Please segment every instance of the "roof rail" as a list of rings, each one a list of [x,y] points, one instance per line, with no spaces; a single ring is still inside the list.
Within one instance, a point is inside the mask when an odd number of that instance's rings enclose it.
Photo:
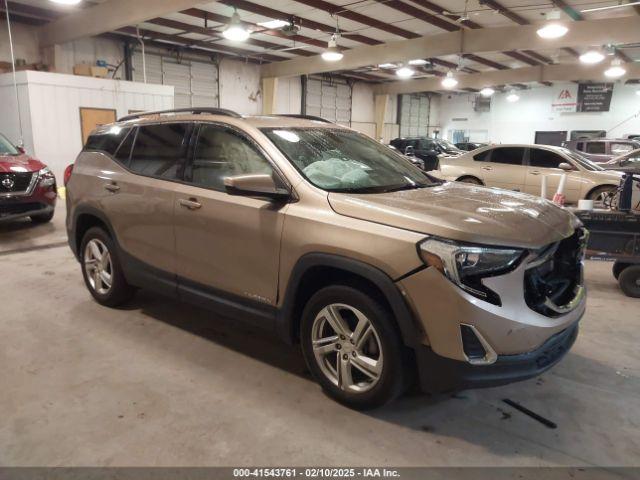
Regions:
[[[279,114],[276,116],[304,119],[318,121],[325,123],[335,123],[318,116],[317,116],[298,114]]]
[[[209,114],[229,116],[235,118],[243,118],[240,114],[230,110],[221,108],[202,107],[200,108],[195,107],[191,108],[184,108],[164,110],[143,112],[138,113],[125,116],[119,119],[118,122],[126,121],[148,116],[168,114],[187,113],[191,113],[195,115],[200,114]]]

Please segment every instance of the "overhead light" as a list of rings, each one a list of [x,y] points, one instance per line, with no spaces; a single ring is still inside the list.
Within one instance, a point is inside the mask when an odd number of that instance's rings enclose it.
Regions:
[[[235,9],[234,12],[227,27],[223,32],[223,36],[227,39],[233,41],[245,41],[250,37],[250,32],[244,27],[242,23],[239,15]]]
[[[515,90],[510,90],[509,94],[506,98],[507,101],[513,103],[519,101],[520,97],[516,92]]]
[[[401,78],[409,78],[414,75],[415,71],[411,68],[406,66],[402,66],[396,70],[396,75]]]
[[[581,10],[582,13],[584,13],[600,11],[612,9],[615,9],[640,5],[640,1],[633,1],[635,2],[631,2],[624,4],[613,5],[602,7],[597,7],[585,9]]]
[[[281,20],[271,20],[269,21],[256,23],[258,25],[268,29],[278,29],[283,27],[290,24],[289,23],[289,22]]]
[[[429,62],[423,59],[413,59],[408,62],[409,65],[418,66],[426,65]]]
[[[328,46],[326,50],[320,56],[326,61],[332,62],[341,60],[344,56],[342,52],[337,48],[336,34],[334,34],[328,42]]]
[[[495,92],[495,90],[493,88],[489,87],[484,87],[480,92],[481,95],[485,97],[489,97],[493,95]]]
[[[537,34],[542,38],[549,39],[554,39],[559,38],[563,36],[568,32],[568,28],[560,22],[560,10],[554,9],[547,13],[547,22],[544,26],[537,30]]]
[[[640,96],[640,90],[639,88],[636,92],[637,95]]]
[[[582,54],[579,58],[582,63],[589,64],[595,64],[599,63],[605,59],[605,55],[601,51],[593,49],[586,52]]]
[[[65,5],[74,5],[78,4],[83,0],[49,0],[53,3]]]
[[[626,74],[626,69],[622,66],[622,62],[618,59],[613,59],[611,65],[604,73],[606,77],[613,78],[618,78]]]
[[[458,83],[458,81],[454,76],[452,71],[449,71],[444,78],[441,83],[442,86],[449,89],[455,87]]]
[[[393,69],[398,67],[399,66],[393,63],[384,63],[377,66],[380,68],[389,69]]]

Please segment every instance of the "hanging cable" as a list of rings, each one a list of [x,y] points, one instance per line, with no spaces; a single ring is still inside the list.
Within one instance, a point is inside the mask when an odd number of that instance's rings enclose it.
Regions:
[[[146,85],[147,81],[146,65],[145,46],[144,42],[140,34],[139,28],[137,25],[136,28],[136,32],[138,40],[141,45],[142,51],[143,75],[144,82]],[[7,0],[5,0],[6,3]]]
[[[5,0],[5,8],[7,24],[9,39],[11,60],[13,73],[13,81],[15,93],[17,113],[18,119],[20,140],[19,145],[24,148],[24,137],[22,123],[21,109],[17,84],[14,50],[11,27],[8,0]]]

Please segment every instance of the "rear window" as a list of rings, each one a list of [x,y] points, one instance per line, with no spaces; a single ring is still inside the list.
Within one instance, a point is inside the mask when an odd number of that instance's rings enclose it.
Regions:
[[[95,151],[108,153],[108,154],[113,156],[122,142],[129,132],[131,128],[124,128],[117,126],[112,126],[106,129],[101,129],[89,136],[84,149],[86,151]]]
[[[512,165],[523,165],[524,153],[525,149],[521,147],[505,147],[503,148],[498,148],[494,149],[491,158],[491,163],[498,163]]]
[[[189,136],[189,130],[187,124],[179,123],[166,123],[164,124],[152,125],[139,127],[132,153],[129,162],[129,168],[133,171],[142,175],[170,179],[177,178],[180,165],[185,161]]]
[[[588,142],[587,144],[586,153],[593,154],[605,154],[606,152],[606,147],[604,142]]]

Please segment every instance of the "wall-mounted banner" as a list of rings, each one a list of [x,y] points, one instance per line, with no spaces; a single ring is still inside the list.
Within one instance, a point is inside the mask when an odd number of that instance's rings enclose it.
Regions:
[[[612,97],[613,87],[614,83],[594,83],[592,84],[580,84],[578,91],[578,112],[609,112]]]
[[[576,112],[578,104],[578,84],[570,84],[568,85],[559,85],[554,88],[554,95],[552,103],[552,110],[559,113]]]

